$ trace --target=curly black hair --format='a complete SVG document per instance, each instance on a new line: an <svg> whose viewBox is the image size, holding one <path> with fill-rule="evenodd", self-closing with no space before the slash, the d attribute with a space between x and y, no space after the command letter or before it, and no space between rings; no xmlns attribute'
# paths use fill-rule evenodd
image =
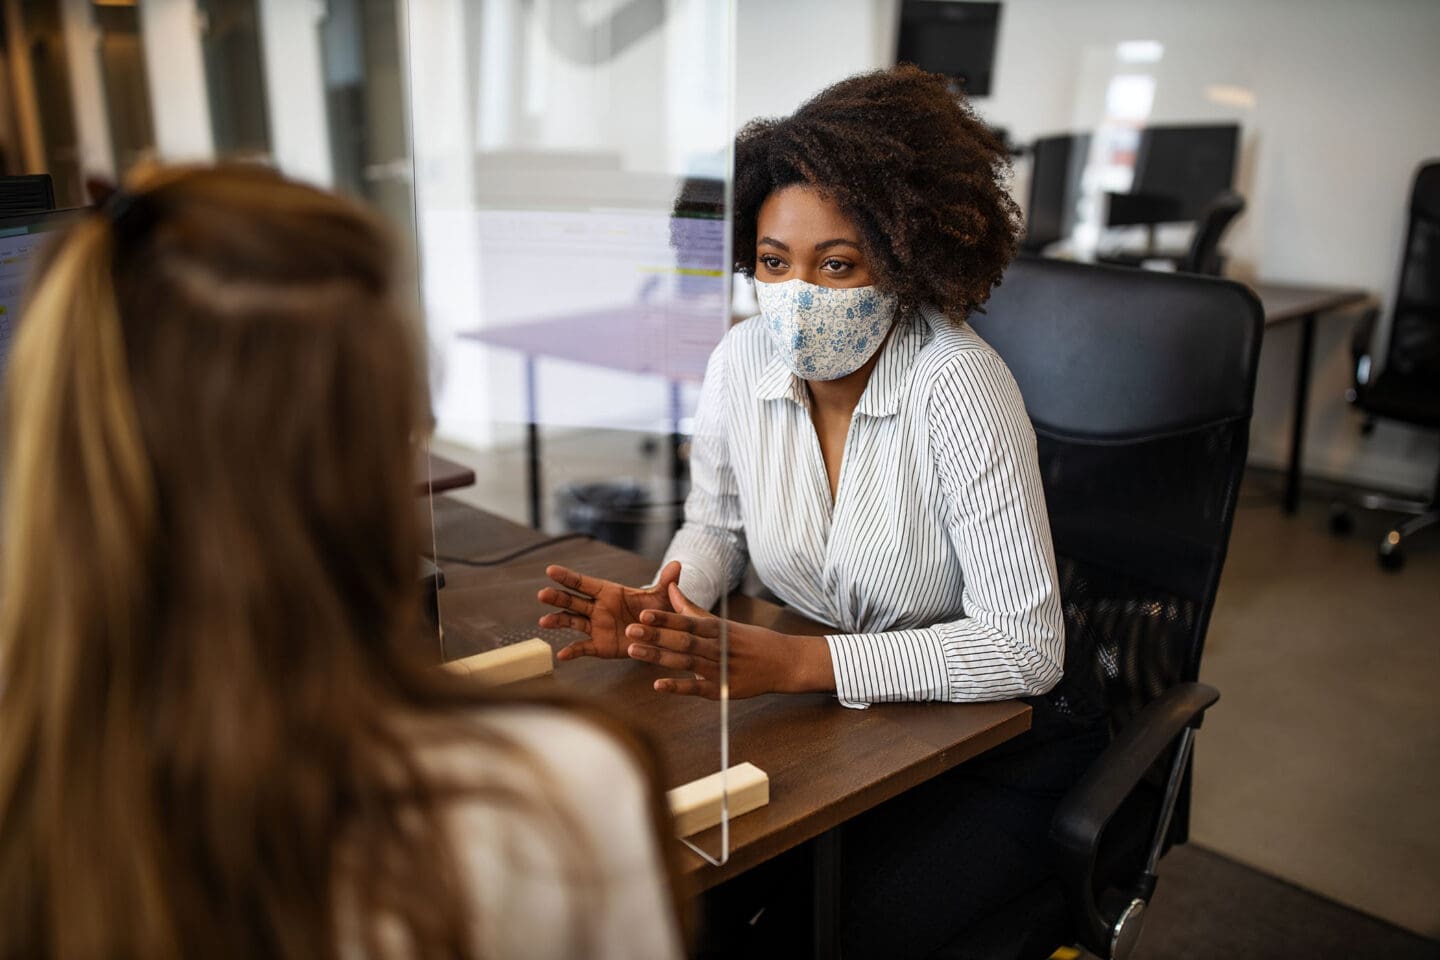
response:
<svg viewBox="0 0 1440 960"><path fill-rule="evenodd" d="M773 191L795 184L810 184L835 202L860 232L861 244L877 286L897 295L904 309L930 303L958 322L985 302L1018 248L1020 210L1006 188L1011 166L1005 146L951 88L947 78L907 65L856 75L826 88L786 118L754 120L740 131L735 141L733 246L736 271L754 276L758 211Z"/></svg>

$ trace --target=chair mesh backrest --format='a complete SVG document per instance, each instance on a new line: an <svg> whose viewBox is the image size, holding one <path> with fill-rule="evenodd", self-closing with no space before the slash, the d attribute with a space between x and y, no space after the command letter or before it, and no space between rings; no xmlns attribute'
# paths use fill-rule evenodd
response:
<svg viewBox="0 0 1440 960"><path fill-rule="evenodd" d="M1168 437L1133 443L1102 445L1040 433L1039 454L1056 550L1067 636L1065 681L1051 698L1063 711L1089 716L1105 716L1116 730L1163 691L1181 681L1196 679L1204 636L1224 556L1247 445L1247 424L1231 421Z"/></svg>
<svg viewBox="0 0 1440 960"><path fill-rule="evenodd" d="M1246 452L1262 316L1253 294L1236 284L1205 278L1023 259L1012 266L975 328L1002 355L1016 378L1037 432L1040 464L1055 543L1067 633L1065 678L1050 699L1064 711L1108 719L1116 730L1165 689L1195 676L1227 546Z"/></svg>
<svg viewBox="0 0 1440 960"><path fill-rule="evenodd" d="M1440 160L1423 164L1417 173L1412 190L1408 225L1385 369L1415 379L1440 380Z"/></svg>

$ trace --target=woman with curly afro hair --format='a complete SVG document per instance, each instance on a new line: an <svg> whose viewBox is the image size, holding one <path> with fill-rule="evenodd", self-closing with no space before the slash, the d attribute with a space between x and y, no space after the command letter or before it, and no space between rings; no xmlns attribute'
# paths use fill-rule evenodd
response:
<svg viewBox="0 0 1440 960"><path fill-rule="evenodd" d="M633 658L694 675L656 679L656 690L718 697L720 631L728 631L730 696L828 690L849 708L890 701L1031 699L1032 732L847 824L844 840L843 920L847 956L929 955L1047 875L1046 831L1055 803L1105 745L1104 727L1077 719L1050 695L1062 677L1064 634L1054 559L1032 431L1017 387L1002 361L965 322L985 302L1016 251L1020 215L1007 189L1009 159L1001 142L939 76L902 66L850 78L827 88L787 117L749 123L734 142L734 249L736 270L754 279L761 314L733 327L711 357L697 413L685 518L655 584L634 589L554 566L546 572L567 590L543 589L540 600L559 609L539 622L588 634L559 655ZM749 564L772 594L800 613L835 629L828 637L798 636L715 618L706 610L740 584ZM795 886L746 876L737 895L746 920L767 904L766 923L785 923L778 899Z"/></svg>

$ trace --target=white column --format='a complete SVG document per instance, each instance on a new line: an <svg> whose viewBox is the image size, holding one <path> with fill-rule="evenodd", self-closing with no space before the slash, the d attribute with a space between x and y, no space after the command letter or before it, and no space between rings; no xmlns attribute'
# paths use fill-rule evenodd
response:
<svg viewBox="0 0 1440 960"><path fill-rule="evenodd" d="M199 16L194 0L145 0L139 6L140 24L150 93L157 152L165 161L208 161L214 158L214 141L207 95Z"/></svg>
<svg viewBox="0 0 1440 960"><path fill-rule="evenodd" d="M289 176L328 187L334 183L319 27L325 13L324 0L258 0L264 75L273 156L277 166Z"/></svg>
<svg viewBox="0 0 1440 960"><path fill-rule="evenodd" d="M99 31L94 22L90 0L62 0L61 14L67 57L70 67L69 74L81 165L85 175L100 175L112 180L116 175L107 111L107 99L99 57Z"/></svg>

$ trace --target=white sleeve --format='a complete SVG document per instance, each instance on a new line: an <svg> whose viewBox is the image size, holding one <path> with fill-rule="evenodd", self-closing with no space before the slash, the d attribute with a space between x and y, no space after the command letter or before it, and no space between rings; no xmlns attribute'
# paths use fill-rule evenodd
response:
<svg viewBox="0 0 1440 960"><path fill-rule="evenodd" d="M458 808L452 821L464 874L473 895L476 942L483 956L545 960L582 956L608 960L677 960L684 952L660 845L672 838L655 836L649 787L632 756L608 733L582 719L549 709L522 709L494 724L517 742L517 752L470 748L474 754L487 756L491 781L501 771L509 783ZM572 830L559 829L545 801L570 818ZM514 788L512 802L496 801L506 786Z"/></svg>
<svg viewBox="0 0 1440 960"><path fill-rule="evenodd" d="M682 563L680 588L690 600L705 609L712 609L718 600L740 586L748 560L736 479L732 469L727 426L730 392L725 378L728 337L716 347L708 363L697 410L690 457L691 488L685 504L685 520L668 547L661 567L676 559Z"/></svg>
<svg viewBox="0 0 1440 960"><path fill-rule="evenodd" d="M959 354L940 375L930 399L929 434L939 481L949 509L949 535L963 568L963 618L921 629L828 637L840 700L850 706L894 700L988 701L1046 693L1061 679L1064 656L1064 630L1051 535L1038 466L1035 437L1016 383L997 355L979 350Z"/></svg>

